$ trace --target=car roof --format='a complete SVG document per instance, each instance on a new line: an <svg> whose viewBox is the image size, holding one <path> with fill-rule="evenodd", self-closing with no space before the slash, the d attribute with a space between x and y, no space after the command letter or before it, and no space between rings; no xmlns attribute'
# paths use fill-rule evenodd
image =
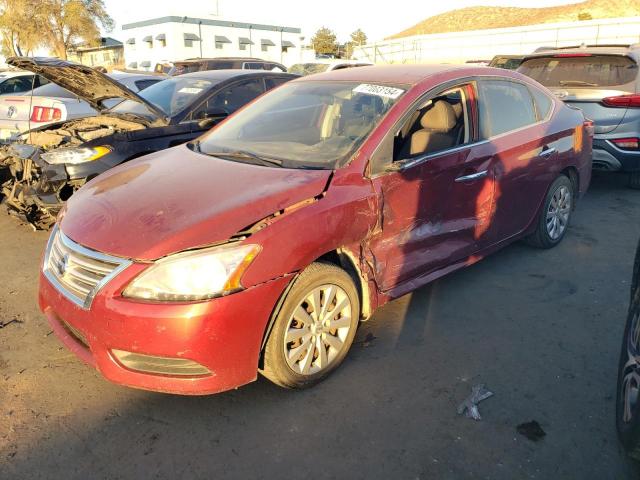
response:
<svg viewBox="0 0 640 480"><path fill-rule="evenodd" d="M631 56L637 60L640 58L640 44L633 44L629 45L623 44L612 44L604 45L584 45L544 49L525 56L525 59L548 56L558 54L581 54L579 53L588 54L621 55Z"/></svg>
<svg viewBox="0 0 640 480"><path fill-rule="evenodd" d="M177 76L171 78L177 79L186 77L189 78L195 78L219 81L223 81L228 79L247 76L256 76L273 75L297 77L297 75L289 74L285 72L274 72L263 70L226 69L221 69L217 70L207 70L188 73Z"/></svg>
<svg viewBox="0 0 640 480"><path fill-rule="evenodd" d="M259 58L251 57L214 57L210 58L189 58L184 60L173 62L176 63L201 62L205 61L209 62L210 61L244 61L270 63L278 63L274 62L265 60Z"/></svg>
<svg viewBox="0 0 640 480"><path fill-rule="evenodd" d="M462 66L446 64L404 64L400 65L365 66L356 68L340 69L299 78L296 82L307 81L353 81L386 83L405 84L414 85L432 76L445 72L455 70L460 72L461 74L476 75L479 71L486 72L486 68L479 69L479 67L471 66Z"/></svg>

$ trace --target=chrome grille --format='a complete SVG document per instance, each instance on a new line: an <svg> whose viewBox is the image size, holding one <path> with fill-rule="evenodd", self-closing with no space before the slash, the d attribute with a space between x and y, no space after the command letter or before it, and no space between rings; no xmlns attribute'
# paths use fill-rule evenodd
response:
<svg viewBox="0 0 640 480"><path fill-rule="evenodd" d="M85 309L89 309L96 294L106 283L131 264L129 260L111 256L86 248L74 242L63 234L56 225L52 233L45 254L43 270L44 274L58 290L70 300Z"/></svg>

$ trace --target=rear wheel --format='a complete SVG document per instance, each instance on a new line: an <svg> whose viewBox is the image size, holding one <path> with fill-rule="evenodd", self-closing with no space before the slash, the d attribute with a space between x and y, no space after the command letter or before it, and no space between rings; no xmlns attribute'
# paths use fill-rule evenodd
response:
<svg viewBox="0 0 640 480"><path fill-rule="evenodd" d="M532 235L527 238L527 242L532 245L539 248L551 248L560 243L566 233L573 208L574 195L572 182L564 175L560 175L552 184L546 196L541 210L538 217L536 229Z"/></svg>
<svg viewBox="0 0 640 480"><path fill-rule="evenodd" d="M619 437L624 447L632 458L640 460L640 288L636 288L630 306L621 349L618 374L616 413L616 425Z"/></svg>
<svg viewBox="0 0 640 480"><path fill-rule="evenodd" d="M345 271L334 265L323 263L313 263L301 273L288 293L277 316L265 347L263 375L278 385L289 388L304 388L314 385L323 379L339 366L346 356L353 341L359 320L360 310L358 293L352 279Z"/></svg>

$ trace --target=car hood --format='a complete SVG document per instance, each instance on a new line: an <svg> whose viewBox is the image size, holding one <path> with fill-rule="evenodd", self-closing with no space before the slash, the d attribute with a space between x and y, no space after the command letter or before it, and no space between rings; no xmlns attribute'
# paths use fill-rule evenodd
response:
<svg viewBox="0 0 640 480"><path fill-rule="evenodd" d="M122 84L90 67L78 64L74 62L66 61L55 58L37 57L11 57L5 62L9 65L38 74L71 92L87 102L95 109L99 111L106 111L109 107L102 102L114 98L122 98L132 100L145 105L160 118L164 119L166 115L154 105L130 90Z"/></svg>
<svg viewBox="0 0 640 480"><path fill-rule="evenodd" d="M69 200L59 227L67 236L81 245L111 255L142 260L153 260L175 252L225 241L238 232L266 217L294 204L321 194L326 187L332 171L322 170L306 170L259 166L225 160L196 153L183 145L143 157L110 170L79 189Z"/></svg>

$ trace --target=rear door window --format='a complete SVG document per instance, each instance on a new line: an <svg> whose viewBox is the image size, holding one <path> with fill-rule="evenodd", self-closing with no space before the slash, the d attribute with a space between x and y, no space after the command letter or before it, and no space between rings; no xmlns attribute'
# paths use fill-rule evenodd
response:
<svg viewBox="0 0 640 480"><path fill-rule="evenodd" d="M291 79L287 78L279 78L275 77L277 78L267 78L265 79L266 89L267 91L279 86L285 83Z"/></svg>
<svg viewBox="0 0 640 480"><path fill-rule="evenodd" d="M611 55L590 55L586 54L576 55L566 54L565 56L541 57L529 59L523 62L518 71L536 80L547 87L607 87L623 85L634 81L638 73L638 66L630 57Z"/></svg>
<svg viewBox="0 0 640 480"><path fill-rule="evenodd" d="M480 130L481 138L486 139L536 123L537 119L533 100L528 88L524 85L516 82L497 80L483 80L479 83L479 100Z"/></svg>
<svg viewBox="0 0 640 480"><path fill-rule="evenodd" d="M140 91L141 91L152 85L162 80L159 79L149 79L145 80L141 80L135 81L135 84L139 92Z"/></svg>
<svg viewBox="0 0 640 480"><path fill-rule="evenodd" d="M264 93L264 88L262 78L243 81L230 86L215 94L197 108L193 113L193 120L204 118L209 114L224 111L230 114L234 112L247 103Z"/></svg>

